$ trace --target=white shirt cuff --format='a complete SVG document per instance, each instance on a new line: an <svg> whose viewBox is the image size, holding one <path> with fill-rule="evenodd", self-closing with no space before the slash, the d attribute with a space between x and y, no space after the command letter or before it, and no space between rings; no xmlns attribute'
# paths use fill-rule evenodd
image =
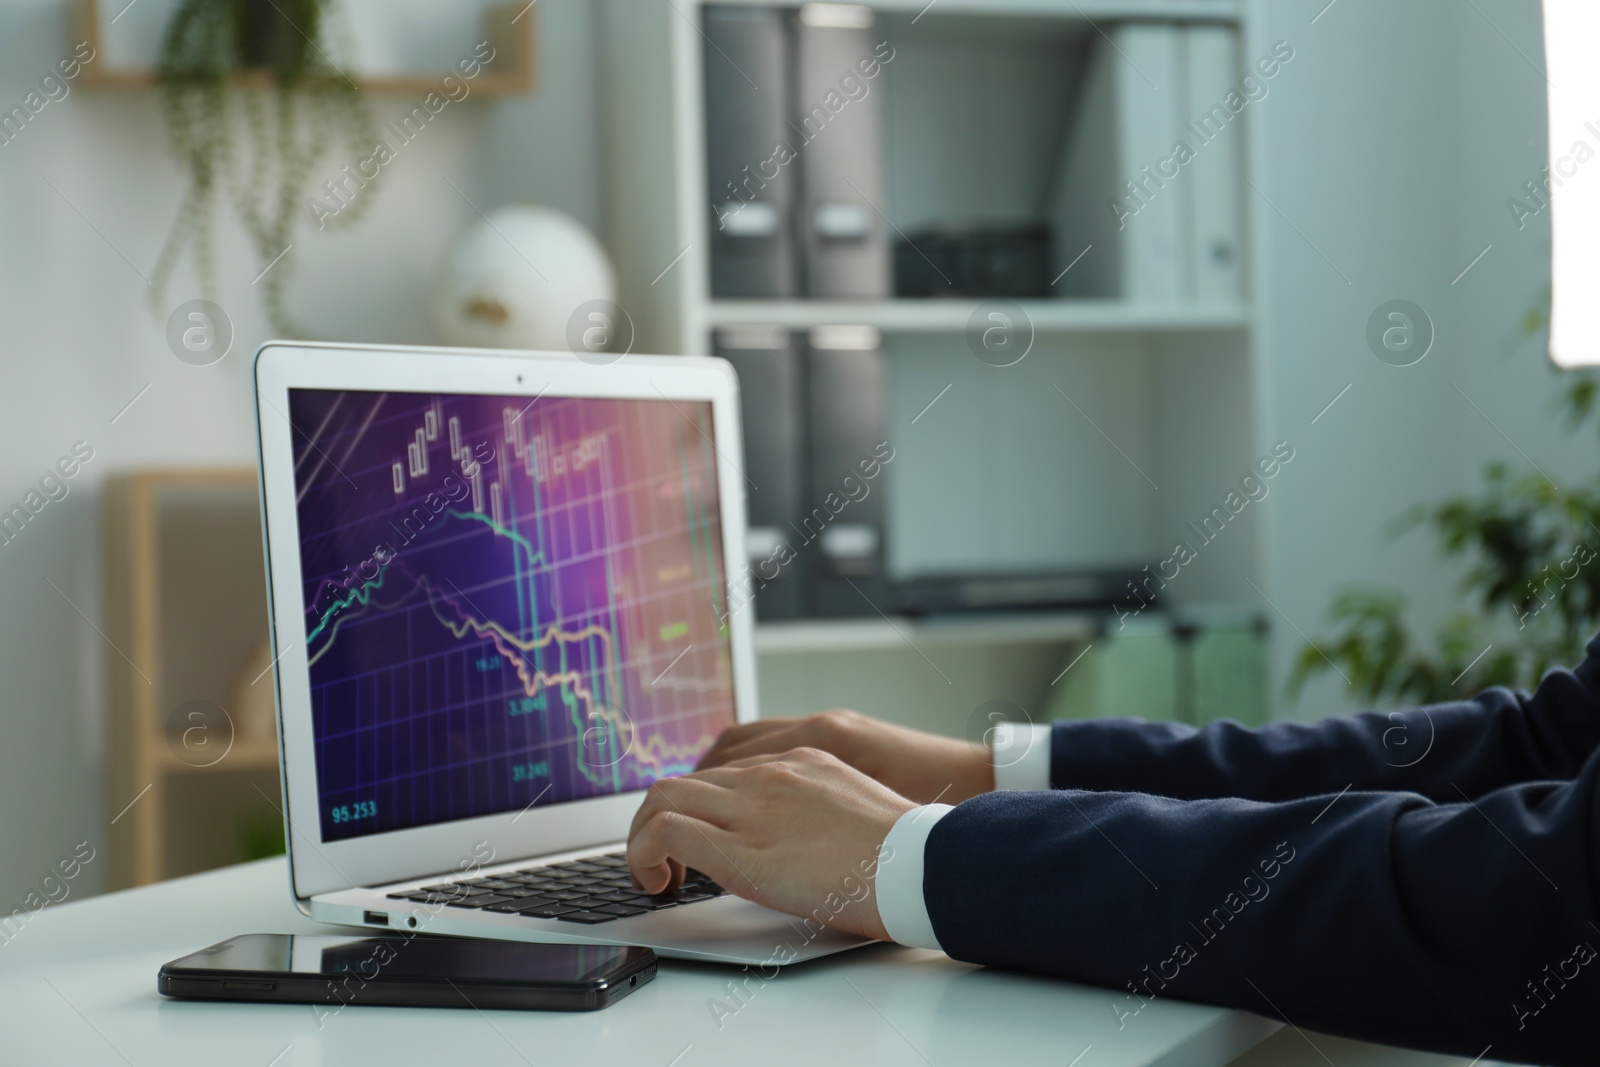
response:
<svg viewBox="0 0 1600 1067"><path fill-rule="evenodd" d="M1044 791L1050 789L1051 729L1049 725L1002 723L995 728L992 745L995 786L997 791Z"/></svg>
<svg viewBox="0 0 1600 1067"><path fill-rule="evenodd" d="M924 856L927 839L933 827L942 817L953 809L951 805L935 803L911 809L900 816L884 840L875 877L875 889L880 919L892 940L906 946L937 950L941 947L931 925L924 897Z"/></svg>

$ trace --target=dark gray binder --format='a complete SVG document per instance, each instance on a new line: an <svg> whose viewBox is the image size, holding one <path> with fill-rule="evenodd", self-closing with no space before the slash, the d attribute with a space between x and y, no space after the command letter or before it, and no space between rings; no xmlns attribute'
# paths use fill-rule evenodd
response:
<svg viewBox="0 0 1600 1067"><path fill-rule="evenodd" d="M816 555L816 548L803 548L798 530L806 507L806 443L804 369L801 343L789 330L777 327L745 326L720 328L714 335L714 353L730 362L739 376L748 516L747 552L750 566L749 588L739 587L740 596L754 599L758 619L799 618L807 614L807 572Z"/></svg>
<svg viewBox="0 0 1600 1067"><path fill-rule="evenodd" d="M790 140L788 122L793 70L787 18L778 9L707 4L703 9L708 180L710 205L711 283L713 297L793 297L800 291L794 229L798 163L778 148Z"/></svg>
<svg viewBox="0 0 1600 1067"><path fill-rule="evenodd" d="M885 88L880 77L864 78L861 64L883 58L874 50L884 39L875 33L872 9L851 4L817 3L804 5L794 14L796 67L794 109L789 130L802 174L803 201L798 224L804 266L805 294L812 298L879 298L891 295L892 261L889 223L881 213L885 204L883 110Z"/></svg>
<svg viewBox="0 0 1600 1067"><path fill-rule="evenodd" d="M879 331L867 326L825 326L811 329L807 349L807 400L810 446L809 492L800 526L806 552L815 560L812 576L812 611L820 617L874 615L887 608L887 588L884 564L885 487L893 454L886 432L888 369Z"/></svg>

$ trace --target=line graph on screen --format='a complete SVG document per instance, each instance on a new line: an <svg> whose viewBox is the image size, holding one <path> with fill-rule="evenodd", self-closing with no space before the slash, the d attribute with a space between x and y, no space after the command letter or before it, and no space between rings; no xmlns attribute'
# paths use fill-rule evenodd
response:
<svg viewBox="0 0 1600 1067"><path fill-rule="evenodd" d="M623 791L690 769L733 715L731 669L721 611L724 583L709 406L649 400L444 396L292 390L290 418L305 446L297 461L306 633L325 840Z"/></svg>

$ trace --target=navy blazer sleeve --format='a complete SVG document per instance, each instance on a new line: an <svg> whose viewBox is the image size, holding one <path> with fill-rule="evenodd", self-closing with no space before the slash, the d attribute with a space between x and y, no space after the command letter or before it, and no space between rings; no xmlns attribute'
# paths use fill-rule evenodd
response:
<svg viewBox="0 0 1600 1067"><path fill-rule="evenodd" d="M1122 760L1148 746L1165 775L1122 765L1123 791L986 794L958 806L933 826L925 850L924 897L939 944L954 958L1107 985L1107 1011L1126 1027L1151 1000L1173 997L1235 1007L1362 1039L1473 1056L1564 1064L1600 1062L1600 923L1595 906L1600 867L1600 758L1590 739L1600 706L1593 644L1590 660L1574 672L1552 672L1530 698L1491 693L1441 715L1435 745L1408 772L1430 792L1372 792L1391 772L1363 758L1377 725L1331 733L1329 768L1319 767L1314 745L1291 731L1288 745L1229 731L1172 737L1198 767L1189 767L1166 743L1117 734ZM1272 765L1289 758L1303 782ZM1340 796L1357 769L1372 773Z"/></svg>
<svg viewBox="0 0 1600 1067"><path fill-rule="evenodd" d="M1590 641L1587 660L1573 671L1552 671L1532 696L1496 687L1468 700L1402 711L1369 713L1311 723L1275 723L1251 730L1232 722L1217 722L1200 729L1178 724L1111 719L1056 724L1052 731L1051 782L1054 787L1151 793L1186 799L1217 797L1281 800L1351 789L1412 791L1435 801L1458 802L1458 789L1473 797L1515 782L1573 778L1600 744L1600 714L1593 697L1600 689L1600 637Z"/></svg>

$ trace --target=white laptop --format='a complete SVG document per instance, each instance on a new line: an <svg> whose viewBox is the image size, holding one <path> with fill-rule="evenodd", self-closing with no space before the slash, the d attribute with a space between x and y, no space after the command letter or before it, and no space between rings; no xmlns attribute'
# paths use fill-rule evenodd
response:
<svg viewBox="0 0 1600 1067"><path fill-rule="evenodd" d="M699 875L663 898L635 892L620 853L643 790L659 777L689 772L723 727L757 717L752 608L737 590L745 569L745 500L736 376L723 360L629 355L606 366L559 354L272 342L257 351L255 369L261 483L291 888L301 911L320 921L397 930L530 941L645 945L665 956L744 964L791 963L867 943L737 898Z"/></svg>

